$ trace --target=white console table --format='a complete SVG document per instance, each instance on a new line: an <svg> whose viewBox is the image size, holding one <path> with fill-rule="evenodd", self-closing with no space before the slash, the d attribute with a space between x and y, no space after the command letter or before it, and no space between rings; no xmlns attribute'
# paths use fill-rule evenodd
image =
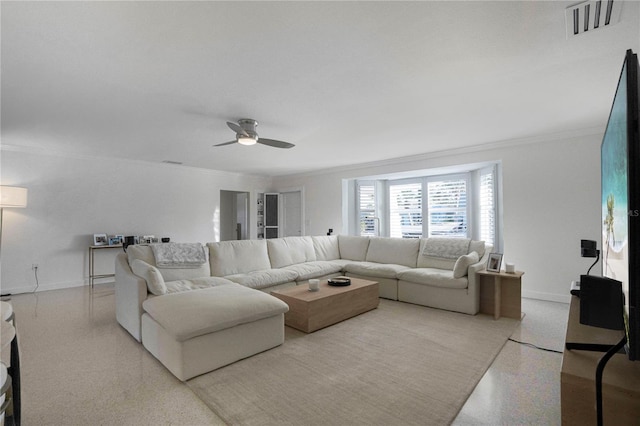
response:
<svg viewBox="0 0 640 426"><path fill-rule="evenodd" d="M94 255L96 250L108 249L117 248L123 248L122 244L117 245L98 245L100 246L93 245L89 246L89 282L91 287L95 286L94 285L94 280L102 278L114 277L116 273L98 274L95 273L94 262Z"/></svg>

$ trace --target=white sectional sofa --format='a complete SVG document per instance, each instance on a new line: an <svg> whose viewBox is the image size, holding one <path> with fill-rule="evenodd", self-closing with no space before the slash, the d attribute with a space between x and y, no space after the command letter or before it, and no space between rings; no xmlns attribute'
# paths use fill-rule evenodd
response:
<svg viewBox="0 0 640 426"><path fill-rule="evenodd" d="M479 310L479 284L475 272L484 269L491 247L480 241L448 239L405 239L338 235L291 237L263 240L226 241L205 244L209 262L185 267L162 267L157 264L151 246L139 245L129 246L127 253L120 253L116 259L116 316L119 323L182 381L284 342L283 319L288 307L267 293L276 289L298 285L312 278L324 279L342 275L378 281L380 297L475 315ZM214 351L220 340L242 329L257 336L274 335L274 339L259 339L258 345L229 350L212 361L203 361L201 351L206 348ZM253 303L253 307L247 310L227 309L222 317L198 312L213 303L219 306ZM185 325L184 318L196 317Z"/></svg>

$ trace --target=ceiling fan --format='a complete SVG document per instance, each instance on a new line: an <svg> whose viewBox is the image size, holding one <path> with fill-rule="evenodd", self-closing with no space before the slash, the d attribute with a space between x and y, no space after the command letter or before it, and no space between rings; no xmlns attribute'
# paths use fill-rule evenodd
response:
<svg viewBox="0 0 640 426"><path fill-rule="evenodd" d="M236 140L215 145L213 146L222 146L237 143L244 145L253 145L257 143L278 148L291 148L296 145L290 143L272 139L259 138L256 129L258 122L252 119L240 119L237 124L232 122L227 122L228 127L236 132Z"/></svg>

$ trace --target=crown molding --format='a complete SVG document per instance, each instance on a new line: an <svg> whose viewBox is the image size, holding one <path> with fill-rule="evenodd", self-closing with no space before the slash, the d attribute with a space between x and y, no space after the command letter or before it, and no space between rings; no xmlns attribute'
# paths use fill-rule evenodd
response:
<svg viewBox="0 0 640 426"><path fill-rule="evenodd" d="M485 151L514 148L519 146L548 143L590 136L604 135L604 127L591 127L591 128L547 134L523 138L510 139L493 142L478 144L470 146L437 151L430 152L408 156L388 159L378 161L333 167L317 171L313 171L296 174L278 175L274 176L275 179L282 178L307 177L325 175L344 172L352 172L372 168L391 166L452 156L468 154Z"/></svg>

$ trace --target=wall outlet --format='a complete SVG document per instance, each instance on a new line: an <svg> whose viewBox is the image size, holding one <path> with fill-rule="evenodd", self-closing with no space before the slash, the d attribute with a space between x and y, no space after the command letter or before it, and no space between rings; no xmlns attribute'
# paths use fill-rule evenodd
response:
<svg viewBox="0 0 640 426"><path fill-rule="evenodd" d="M32 270L34 270L38 269L39 265L37 263L33 263L32 266Z"/></svg>

